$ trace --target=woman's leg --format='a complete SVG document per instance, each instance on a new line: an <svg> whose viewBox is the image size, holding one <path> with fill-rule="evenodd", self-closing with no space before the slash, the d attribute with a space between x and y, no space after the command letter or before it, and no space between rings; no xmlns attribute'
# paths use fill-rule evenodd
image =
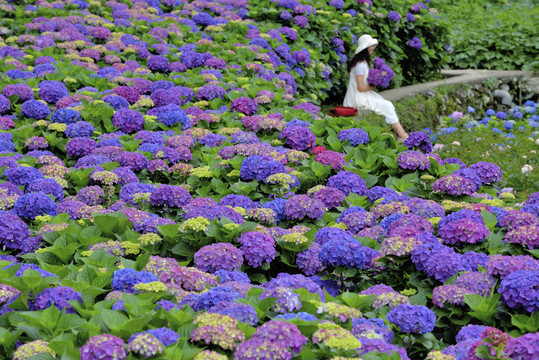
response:
<svg viewBox="0 0 539 360"><path fill-rule="evenodd" d="M405 139L409 136L408 135L402 127L402 126L398 120L396 123L394 123L390 124L393 130L397 135L399 138L400 139Z"/></svg>

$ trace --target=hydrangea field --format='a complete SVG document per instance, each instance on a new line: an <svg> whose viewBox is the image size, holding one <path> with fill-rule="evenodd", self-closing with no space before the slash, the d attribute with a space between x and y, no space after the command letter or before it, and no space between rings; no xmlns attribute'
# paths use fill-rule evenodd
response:
<svg viewBox="0 0 539 360"><path fill-rule="evenodd" d="M339 93L346 82L345 64L360 34L367 32L381 40L377 55L395 70L393 86L423 81L447 62L445 31L439 24L434 1L358 1L236 0L0 1L0 354L1 359L25 360L222 359L442 360L495 359L535 360L539 358L539 223L537 103L530 101L507 112L481 108L452 114L439 129L414 133L401 145L386 128L378 128L352 118L331 118L319 110L320 101ZM473 157L468 149L479 137L496 140L491 151Z"/></svg>

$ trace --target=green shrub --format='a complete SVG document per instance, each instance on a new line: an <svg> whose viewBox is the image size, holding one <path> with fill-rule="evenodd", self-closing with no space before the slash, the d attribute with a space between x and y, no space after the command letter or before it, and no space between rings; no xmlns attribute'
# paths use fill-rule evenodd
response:
<svg viewBox="0 0 539 360"><path fill-rule="evenodd" d="M268 22L293 28L298 32L298 40L289 44L292 52L307 48L311 50L311 57L325 65L316 69L315 78L308 70L298 86L303 93L313 93L324 100L327 96L330 102L341 102L347 87L349 76L345 65L356 49L356 38L364 34L369 34L378 39L380 44L374 55L382 58L395 70L395 77L390 86L397 87L436 79L440 77L440 69L450 61L444 47L448 43L446 27L441 25L435 9L423 9L414 16L414 22L407 20L406 15L415 1L401 0L386 2L377 2L369 8L355 0L345 0L343 9L337 9L325 2L316 1L312 4L318 11L308 16L309 23L303 28L294 24L294 11L269 0L263 0L248 4L249 16L259 23ZM423 45L421 49L414 49L406 44L414 37L418 37ZM397 23L387 18L388 12L397 11L402 17ZM282 11L288 11L293 17L288 20L281 19ZM344 42L341 48L333 43L336 38ZM349 11L357 11L357 15L351 15Z"/></svg>
<svg viewBox="0 0 539 360"><path fill-rule="evenodd" d="M439 0L436 5L440 13L441 22L450 30L450 38L454 51L451 55L451 67L461 68L535 70L539 68L539 40L533 36L537 28L537 18L539 18L539 8L535 1L521 0L514 1L470 0Z"/></svg>

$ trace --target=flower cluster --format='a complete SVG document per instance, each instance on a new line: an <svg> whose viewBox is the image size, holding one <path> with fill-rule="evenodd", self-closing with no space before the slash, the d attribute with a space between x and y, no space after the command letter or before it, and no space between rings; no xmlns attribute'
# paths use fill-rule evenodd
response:
<svg viewBox="0 0 539 360"><path fill-rule="evenodd" d="M388 64L387 65L383 59L377 57L373 59L374 67L369 70L367 79L368 83L374 86L379 86L383 88L387 88L394 76L394 72Z"/></svg>

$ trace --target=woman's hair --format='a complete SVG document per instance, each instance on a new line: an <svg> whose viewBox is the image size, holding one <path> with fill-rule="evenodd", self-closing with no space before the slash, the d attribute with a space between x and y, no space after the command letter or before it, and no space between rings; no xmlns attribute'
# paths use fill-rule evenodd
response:
<svg viewBox="0 0 539 360"><path fill-rule="evenodd" d="M351 72L352 70L359 62L366 61L369 66L370 64L370 55L368 51L368 48L366 48L360 52L353 57L352 58L349 62L347 68L348 72Z"/></svg>

